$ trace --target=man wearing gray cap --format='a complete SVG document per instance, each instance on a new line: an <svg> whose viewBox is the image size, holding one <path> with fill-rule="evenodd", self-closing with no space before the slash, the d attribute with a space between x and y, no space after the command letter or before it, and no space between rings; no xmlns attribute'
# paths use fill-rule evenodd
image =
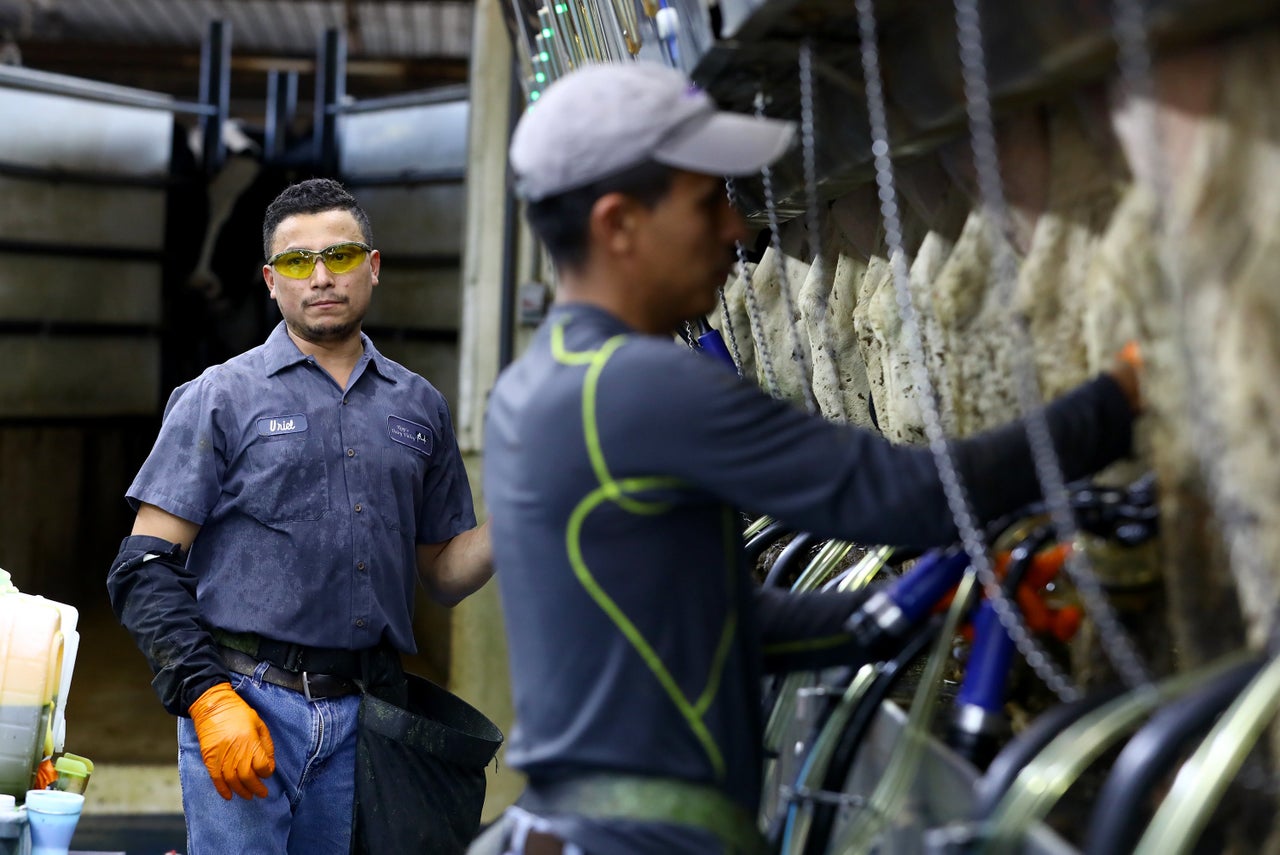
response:
<svg viewBox="0 0 1280 855"><path fill-rule="evenodd" d="M930 452L891 445L879 435L806 415L673 341L672 330L710 311L732 267L735 241L749 239L745 224L726 199L722 176L754 173L780 156L793 140L790 123L723 113L683 75L656 64L628 62L582 68L555 82L523 117L511 142L510 159L531 225L556 262L557 302L524 356L503 373L492 392L486 424L484 492L491 512L495 563L507 629L516 720L506 759L528 775L529 789L472 851L543 855L701 855L765 851L754 821L761 790L761 685L763 672L853 662L859 653L844 624L861 598L845 593L794 595L755 586L743 558L739 508L772 515L795 529L857 542L926 546L951 544L957 537ZM1119 367L1051 404L1047 413L1067 477L1080 477L1128 453L1137 388L1133 370ZM1038 491L1023 430L1017 425L955 443L958 464L980 519L991 519L1036 498Z"/></svg>

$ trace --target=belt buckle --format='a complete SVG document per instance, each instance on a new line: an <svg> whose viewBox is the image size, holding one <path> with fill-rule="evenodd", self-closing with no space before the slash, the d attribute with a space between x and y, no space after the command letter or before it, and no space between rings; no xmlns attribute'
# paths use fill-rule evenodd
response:
<svg viewBox="0 0 1280 855"><path fill-rule="evenodd" d="M309 675L307 671L302 671L301 674L304 698L310 703L315 701L311 694L309 682Z"/></svg>

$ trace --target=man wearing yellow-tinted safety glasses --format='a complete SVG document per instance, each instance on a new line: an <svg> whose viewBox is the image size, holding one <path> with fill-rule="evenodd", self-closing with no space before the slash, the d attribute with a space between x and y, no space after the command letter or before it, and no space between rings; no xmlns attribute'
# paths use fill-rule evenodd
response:
<svg viewBox="0 0 1280 855"><path fill-rule="evenodd" d="M381 355L361 328L381 271L368 216L339 182L317 178L285 188L265 213L263 279L283 318L265 343L210 369L173 392L154 448L126 494L138 514L108 577L113 606L152 665L162 703L179 718L179 766L192 855L255 851L343 854L351 851L361 691L403 707L409 695L399 653L414 652L413 605L419 580L434 599L451 606L484 584L492 574L487 526L476 527L470 489L444 398L428 381ZM440 807L439 840L458 835L445 819L472 808ZM446 793L476 791L470 779L436 789ZM429 839L422 851L447 851Z"/></svg>

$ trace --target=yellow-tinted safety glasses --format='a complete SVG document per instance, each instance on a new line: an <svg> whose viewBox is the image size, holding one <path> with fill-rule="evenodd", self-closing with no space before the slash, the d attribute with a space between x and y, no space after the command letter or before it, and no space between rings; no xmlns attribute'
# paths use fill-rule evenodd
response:
<svg viewBox="0 0 1280 855"><path fill-rule="evenodd" d="M293 279L307 279L314 271L317 260L322 260L326 268L335 275L348 272L359 266L371 251L371 247L359 242L345 242L335 244L318 251L302 249L292 249L281 252L268 259L267 264L282 276Z"/></svg>

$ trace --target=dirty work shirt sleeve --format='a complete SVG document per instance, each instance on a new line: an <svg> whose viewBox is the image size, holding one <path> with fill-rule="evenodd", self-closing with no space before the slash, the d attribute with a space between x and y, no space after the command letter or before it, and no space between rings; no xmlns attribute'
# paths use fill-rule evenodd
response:
<svg viewBox="0 0 1280 855"><path fill-rule="evenodd" d="M894 445L876 433L807 416L788 403L769 398L752 385L664 339L636 336L620 346L601 374L599 405L601 437L627 436L630 440L604 449L616 477L632 472L660 472L681 478L739 508L772 515L796 530L863 543L923 547L949 544L958 537L929 449ZM1046 414L1064 472L1069 481L1095 471L1130 452L1132 415L1122 392L1110 377L1102 375L1046 406ZM1039 488L1023 426L1014 424L952 443L961 476L981 521L989 521L1038 498Z"/></svg>
<svg viewBox="0 0 1280 855"><path fill-rule="evenodd" d="M158 538L126 536L108 577L108 591L116 614L134 638L153 671L153 685L166 711L185 716L191 703L210 686L228 679L227 672L199 615L196 599L196 578L185 566L186 554L171 552L171 544ZM201 445L200 440L175 442L174 471L197 471L204 484L217 485L222 469L212 441L212 419L206 415L212 410L202 391L186 396L192 382L176 388L166 404L160 436L204 437L203 453L191 451ZM216 496L216 487L210 487L194 502L180 500L166 491L154 491L144 500L190 522L202 523ZM139 503L130 501L136 511Z"/></svg>

